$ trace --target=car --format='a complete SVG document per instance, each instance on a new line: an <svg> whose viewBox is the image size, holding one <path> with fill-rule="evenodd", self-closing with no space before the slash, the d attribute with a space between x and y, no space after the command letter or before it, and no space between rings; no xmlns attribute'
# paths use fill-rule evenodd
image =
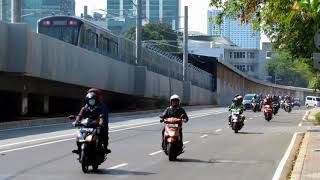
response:
<svg viewBox="0 0 320 180"><path fill-rule="evenodd" d="M307 96L305 101L305 105L308 107L320 107L320 97L312 96Z"/></svg>
<svg viewBox="0 0 320 180"><path fill-rule="evenodd" d="M246 94L243 99L243 104L246 109L251 109L251 107L252 99L256 96L258 95L254 94Z"/></svg>
<svg viewBox="0 0 320 180"><path fill-rule="evenodd" d="M293 106L296 106L300 107L301 105L300 99L298 98L294 98L293 102Z"/></svg>

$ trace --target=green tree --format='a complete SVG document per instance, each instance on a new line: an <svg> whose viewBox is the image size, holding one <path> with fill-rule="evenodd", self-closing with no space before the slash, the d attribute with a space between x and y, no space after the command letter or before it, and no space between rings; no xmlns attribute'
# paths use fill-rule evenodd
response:
<svg viewBox="0 0 320 180"><path fill-rule="evenodd" d="M285 52L279 52L273 56L266 64L265 66L268 73L273 77L272 81L277 83L278 84L301 87L308 87L309 80L307 79L312 76L311 75L308 70L308 64L303 61L304 60L299 61L295 61L289 53Z"/></svg>
<svg viewBox="0 0 320 180"><path fill-rule="evenodd" d="M170 24L166 23L150 23L143 26L142 33L142 40L147 42L150 44L154 45L159 48L165 51L170 52L178 52L182 51L178 48L178 33L171 29L171 28ZM130 39L135 40L135 27L131 27L128 31L124 33L125 37L129 38Z"/></svg>

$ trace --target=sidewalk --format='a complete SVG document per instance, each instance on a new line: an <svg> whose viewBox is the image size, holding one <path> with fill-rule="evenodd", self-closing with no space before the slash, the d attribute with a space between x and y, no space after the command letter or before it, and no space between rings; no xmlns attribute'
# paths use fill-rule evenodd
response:
<svg viewBox="0 0 320 180"><path fill-rule="evenodd" d="M291 179L294 180L320 180L320 126L312 126L306 133L301 146L291 175ZM308 116L304 121L311 125L312 123L315 119L315 113L320 112L320 108L316 108L311 110Z"/></svg>

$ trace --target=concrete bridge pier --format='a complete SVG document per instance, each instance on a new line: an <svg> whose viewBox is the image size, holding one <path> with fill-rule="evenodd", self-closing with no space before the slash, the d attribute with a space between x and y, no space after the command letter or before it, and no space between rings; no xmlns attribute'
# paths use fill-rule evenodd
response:
<svg viewBox="0 0 320 180"><path fill-rule="evenodd" d="M21 96L21 114L22 116L26 116L28 113L28 102L29 98L28 97L28 93L24 92L23 92Z"/></svg>

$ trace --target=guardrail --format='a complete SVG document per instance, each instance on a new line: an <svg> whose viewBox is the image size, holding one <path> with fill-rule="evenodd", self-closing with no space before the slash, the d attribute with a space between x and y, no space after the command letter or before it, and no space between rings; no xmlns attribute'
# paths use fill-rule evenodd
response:
<svg viewBox="0 0 320 180"><path fill-rule="evenodd" d="M183 60L176 56L171 55L171 54L151 45L143 44L142 53L141 65L146 66L148 70L179 80L183 81L183 71L182 66ZM213 90L213 75L202 70L196 67L189 63L188 68L188 77L192 84L196 86L210 90ZM119 59L124 62L134 65L135 63L135 42L131 40L121 37L119 37Z"/></svg>

